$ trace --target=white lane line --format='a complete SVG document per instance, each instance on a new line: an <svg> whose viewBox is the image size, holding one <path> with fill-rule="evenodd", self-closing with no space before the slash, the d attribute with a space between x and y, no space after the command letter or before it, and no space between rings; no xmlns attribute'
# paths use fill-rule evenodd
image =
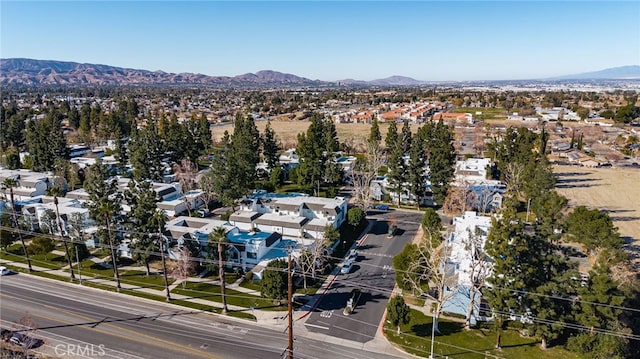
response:
<svg viewBox="0 0 640 359"><path fill-rule="evenodd" d="M317 328L321 329L328 330L331 328L328 327L316 325L314 324L304 323L305 326L308 326Z"/></svg>

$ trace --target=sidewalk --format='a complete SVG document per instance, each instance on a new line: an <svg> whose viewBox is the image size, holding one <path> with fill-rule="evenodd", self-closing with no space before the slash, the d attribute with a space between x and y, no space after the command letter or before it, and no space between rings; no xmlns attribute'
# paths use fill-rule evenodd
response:
<svg viewBox="0 0 640 359"><path fill-rule="evenodd" d="M308 331L304 324L309 315L315 310L323 295L330 289L340 270L339 265L332 272L315 294L305 305L293 312L295 336L306 337L327 342L379 353L385 353L391 355L401 356L403 353L387 341L382 332L383 318L380 323L374 339L364 343L357 342ZM288 327L287 311L266 311L232 305L226 305L230 311L245 312L254 315L259 326L266 326L283 332ZM172 300L181 300L196 303L214 308L222 308L222 303L189 296L171 293ZM164 288L159 290L121 282L121 288L156 296L162 298L166 295ZM32 265L33 270L59 276L61 280L69 280L69 273L61 269L53 269ZM108 279L82 276L82 282L115 287L116 283L113 279ZM238 281L226 287L252 295L261 296L258 291L240 286ZM375 222L369 221L367 228L363 231L363 235L355 242L351 248L355 248L366 239L367 234ZM219 281L207 278L191 277L186 281L209 283L213 285L219 285ZM27 269L27 264L0 259L0 263ZM170 291L181 285L182 281L176 281L169 287ZM246 320L233 317L224 317L233 320L242 321ZM78 273L74 283L78 283Z"/></svg>

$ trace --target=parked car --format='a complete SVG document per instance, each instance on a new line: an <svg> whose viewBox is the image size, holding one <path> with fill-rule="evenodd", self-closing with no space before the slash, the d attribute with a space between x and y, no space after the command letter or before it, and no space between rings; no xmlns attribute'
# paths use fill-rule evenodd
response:
<svg viewBox="0 0 640 359"><path fill-rule="evenodd" d="M342 267L341 269L341 273L343 274L347 274L351 271L353 264L353 262L345 262Z"/></svg>
<svg viewBox="0 0 640 359"><path fill-rule="evenodd" d="M357 251L354 249L352 249L348 254L348 255L345 260L345 264L347 262L353 262L357 259L358 255Z"/></svg>
<svg viewBox="0 0 640 359"><path fill-rule="evenodd" d="M13 344L29 349L34 347L38 345L39 341L39 340L28 336L18 332L14 332L9 341Z"/></svg>
<svg viewBox="0 0 640 359"><path fill-rule="evenodd" d="M375 209L386 211L389 209L389 206L384 204L380 204L375 206Z"/></svg>
<svg viewBox="0 0 640 359"><path fill-rule="evenodd" d="M0 266L0 276L8 275L11 274L11 271L7 268L4 266Z"/></svg>

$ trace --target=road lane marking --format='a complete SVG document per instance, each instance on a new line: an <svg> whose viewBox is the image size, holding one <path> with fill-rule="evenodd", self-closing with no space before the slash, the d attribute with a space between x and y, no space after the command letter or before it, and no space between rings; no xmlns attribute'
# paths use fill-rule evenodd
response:
<svg viewBox="0 0 640 359"><path fill-rule="evenodd" d="M205 353L195 350L191 347L163 339L121 326L107 322L100 325L108 327L116 330L130 333L130 336L119 334L96 328L91 329L103 334L143 344L151 344L163 349L177 349L184 352L190 353L203 358L221 358L211 353ZM19 298L2 292L2 296L4 296L41 305L42 307L49 308L55 311L62 312L72 316L88 321L90 323L75 323L39 314L36 316L56 322L63 323L70 326L85 326L97 321L93 318L63 309L52 306L39 303L23 298ZM139 340L139 337L147 338L147 341Z"/></svg>
<svg viewBox="0 0 640 359"><path fill-rule="evenodd" d="M331 328L323 326L313 324L305 323L303 324L306 326L308 326L321 329L328 330Z"/></svg>

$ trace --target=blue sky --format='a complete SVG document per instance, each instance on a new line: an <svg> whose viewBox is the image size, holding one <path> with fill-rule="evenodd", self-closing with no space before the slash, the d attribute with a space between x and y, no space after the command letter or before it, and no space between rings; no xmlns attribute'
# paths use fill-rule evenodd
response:
<svg viewBox="0 0 640 359"><path fill-rule="evenodd" d="M611 67L640 64L640 1L531 1L409 1L281 1L196 1L69 1L0 1L0 58L20 57L104 64L122 67L231 76L262 70L274 70L327 81L345 79L371 80L396 75L407 76L424 81L521 79L540 78L599 70Z"/></svg>

